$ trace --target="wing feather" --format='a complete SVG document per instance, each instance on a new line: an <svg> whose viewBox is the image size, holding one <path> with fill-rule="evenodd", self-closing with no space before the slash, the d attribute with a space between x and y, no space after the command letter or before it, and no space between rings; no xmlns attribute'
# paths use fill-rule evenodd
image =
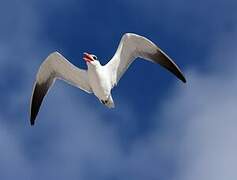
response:
<svg viewBox="0 0 237 180"><path fill-rule="evenodd" d="M92 91L89 84L87 75L87 71L78 68L72 64L64 57L59 53L58 52L54 52L49 55L42 64L39 69L37 74L36 81L34 85L33 91L31 99L30 121L31 125L34 125L36 117L38 113L43 100L45 96L56 79L60 79L65 81L70 84L79 88L89 93L93 92Z"/></svg>
<svg viewBox="0 0 237 180"><path fill-rule="evenodd" d="M184 76L178 66L173 62L171 58L167 55L157 46L151 41L148 39L139 35L131 33L127 33L125 34L124 34L120 42L117 50L115 54L112 58L106 65L107 68L111 75L111 79L113 86L117 84L122 76L129 67L132 62L137 58L139 57L152 62L160 64L162 66L171 72L178 77L181 81L186 82L186 80Z"/></svg>

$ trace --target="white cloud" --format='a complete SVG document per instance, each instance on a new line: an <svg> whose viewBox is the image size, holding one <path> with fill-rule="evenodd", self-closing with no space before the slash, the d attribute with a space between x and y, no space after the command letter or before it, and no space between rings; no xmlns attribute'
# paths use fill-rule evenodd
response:
<svg viewBox="0 0 237 180"><path fill-rule="evenodd" d="M235 59L237 58L236 53L236 47L232 46L234 40L228 37L235 37L236 33L232 34L225 34L224 38L218 43L218 46L214 47L210 57L214 59L208 59L211 68L209 72L203 72L192 70L187 73L188 81L186 88L178 88L180 93L174 93L173 97L168 99L163 109L164 118L164 126L166 130L165 135L172 140L172 153L177 166L178 171L174 179L191 180L201 179L205 180L212 179L228 179L233 180L237 178L236 166L237 158L236 154L237 150L237 112L236 110L237 74L235 70L236 64Z"/></svg>
<svg viewBox="0 0 237 180"><path fill-rule="evenodd" d="M179 153L178 163L180 170L180 179L236 179L237 175L235 170L236 164L236 158L235 153L237 150L237 144L236 140L237 136L237 121L236 123L237 113L235 109L236 105L235 101L236 97L237 84L233 82L236 77L231 77L231 79L223 79L217 76L215 78L211 77L202 76L195 79L192 75L191 77L193 79L191 82L193 87L189 88L188 92L181 93L181 98L177 101L170 101L171 105L171 108L176 108L179 113L174 113L174 115L168 115L169 119L178 119L180 125L176 127L181 135L177 141ZM169 112L172 114L173 111Z"/></svg>

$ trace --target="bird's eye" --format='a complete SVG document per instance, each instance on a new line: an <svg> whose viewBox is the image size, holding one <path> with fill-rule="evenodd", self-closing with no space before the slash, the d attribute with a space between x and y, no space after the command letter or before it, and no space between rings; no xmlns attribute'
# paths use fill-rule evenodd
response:
<svg viewBox="0 0 237 180"><path fill-rule="evenodd" d="M97 60L97 56L93 55L93 59L96 60Z"/></svg>

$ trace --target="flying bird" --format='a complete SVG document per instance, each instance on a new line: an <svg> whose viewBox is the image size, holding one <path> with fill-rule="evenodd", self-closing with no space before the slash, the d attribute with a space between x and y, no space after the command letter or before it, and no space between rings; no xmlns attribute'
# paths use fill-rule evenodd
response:
<svg viewBox="0 0 237 180"><path fill-rule="evenodd" d="M170 57L163 52L160 48L147 38L133 33L127 33L122 36L116 52L110 61L106 65L101 65L99 61L95 55L87 53L85 53L83 58L87 65L87 70L78 68L72 64L62 55L58 52L51 53L44 61L39 68L34 85L31 100L31 104L30 121L31 125L35 125L35 120L40 108L42 101L52 85L53 85L56 79L63 80L72 85L88 93L92 93L99 99L101 103L105 105L109 108L115 107L111 92L112 88L116 86L122 76L134 60L139 57L154 63L158 63L179 78L182 82L186 82L185 78L178 66L174 63Z"/></svg>

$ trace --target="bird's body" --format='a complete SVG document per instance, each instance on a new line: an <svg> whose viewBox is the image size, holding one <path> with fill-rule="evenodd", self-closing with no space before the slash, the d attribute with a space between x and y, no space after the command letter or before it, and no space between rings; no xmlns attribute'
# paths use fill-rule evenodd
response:
<svg viewBox="0 0 237 180"><path fill-rule="evenodd" d="M176 64L157 46L151 41L144 37L130 33L123 34L123 36L119 44L117 51L110 61L106 65L101 65L96 56L91 54L85 53L83 58L86 62L88 69L84 70L78 68L72 64L63 56L57 52L51 53L42 64L39 69L33 91L31 102L31 125L33 125L44 97L47 93L50 87L52 86L56 79L61 79L83 90L88 93L92 93L105 105L110 108L115 107L111 93L112 88L115 87L124 73L135 59L139 57L152 62L157 63L166 68L184 82L186 82L185 78Z"/></svg>
<svg viewBox="0 0 237 180"><path fill-rule="evenodd" d="M100 65L100 63L92 64L88 62L87 61L88 70L87 70L89 81L89 83L95 96L102 102L108 102L102 104L108 105L112 104L112 106L107 106L110 107L114 107L114 104L112 100L111 91L112 87L111 82L111 78L107 75L109 74L105 66Z"/></svg>

